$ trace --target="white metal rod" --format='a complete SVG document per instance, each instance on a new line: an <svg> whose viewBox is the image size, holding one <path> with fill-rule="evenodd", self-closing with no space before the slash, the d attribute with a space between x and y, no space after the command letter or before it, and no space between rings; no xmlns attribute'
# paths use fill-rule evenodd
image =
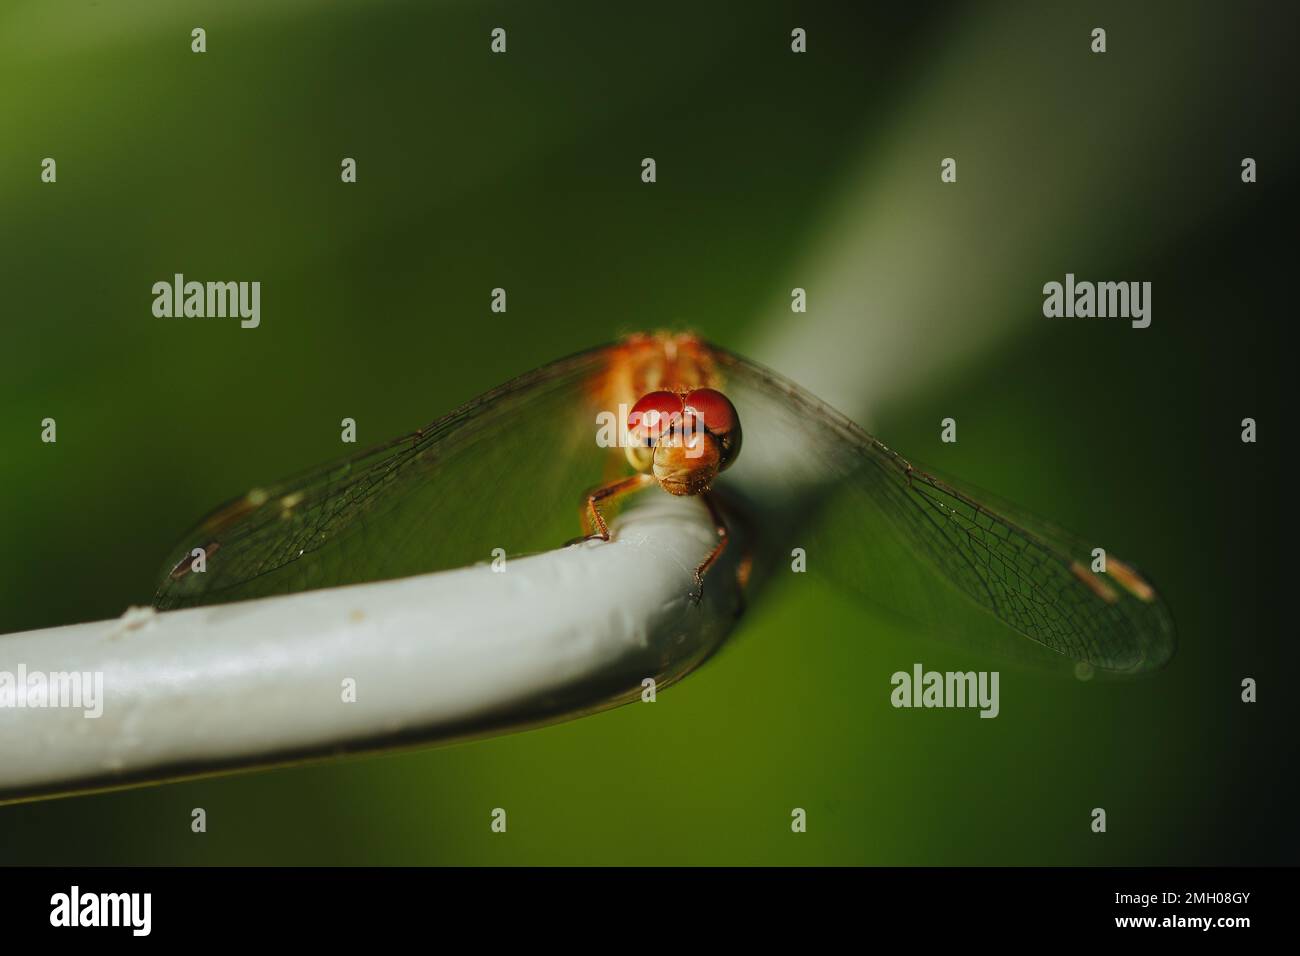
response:
<svg viewBox="0 0 1300 956"><path fill-rule="evenodd" d="M409 578L166 613L134 610L121 619L32 631L0 637L0 674L102 674L103 699L99 717L86 717L86 707L0 706L0 800L29 798L379 747L427 742L514 728L595 710L638 698L648 677L660 687L686 673L719 645L735 619L734 560L712 568L700 605L692 604L693 572L717 540L703 503L655 493L625 514L616 538L508 561L501 572L484 565ZM40 698L25 686L17 692L24 704ZM355 702L345 701L347 680L355 681Z"/></svg>

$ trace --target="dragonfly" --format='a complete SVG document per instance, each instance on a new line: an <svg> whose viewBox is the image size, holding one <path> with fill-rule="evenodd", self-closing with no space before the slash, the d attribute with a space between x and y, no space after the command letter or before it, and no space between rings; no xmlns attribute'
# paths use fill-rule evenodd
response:
<svg viewBox="0 0 1300 956"><path fill-rule="evenodd" d="M576 524L588 538L610 539L618 533L609 516L626 498L661 492L701 502L717 530L717 545L696 571L697 587L714 586L708 572L728 546L730 523L747 522L763 530L735 585L742 588L784 566L795 549L884 611L960 642L964 631L995 636L989 645L1001 651L1027 644L1052 656L1109 672L1134 673L1159 669L1174 653L1174 630L1169 610L1147 577L1133 565L1107 553L1104 571L1093 570L1093 548L1082 538L955 481L921 469L781 374L689 333L640 333L547 364L489 391L412 434L281 482L256 488L216 509L187 534L168 561L154 600L159 609L171 609L400 577L481 563L496 547L516 555L548 550L572 539Z"/></svg>

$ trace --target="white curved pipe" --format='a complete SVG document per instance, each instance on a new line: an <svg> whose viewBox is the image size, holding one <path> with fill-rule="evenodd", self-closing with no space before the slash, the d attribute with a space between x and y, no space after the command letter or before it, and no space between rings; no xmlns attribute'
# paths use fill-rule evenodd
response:
<svg viewBox="0 0 1300 956"><path fill-rule="evenodd" d="M638 699L648 678L660 688L690 670L720 644L735 617L734 558L711 569L700 604L692 604L693 572L716 543L716 532L701 502L654 494L627 511L612 542L588 542L544 554L508 560L501 571L483 565L410 578L162 613L139 608L116 620L30 631L0 638L0 674L78 672L102 675L102 715L90 718L82 707L0 706L0 800L30 798L355 750L441 740L533 724ZM345 681L354 681L355 702L345 701ZM26 686L17 693L24 704L35 696Z"/></svg>

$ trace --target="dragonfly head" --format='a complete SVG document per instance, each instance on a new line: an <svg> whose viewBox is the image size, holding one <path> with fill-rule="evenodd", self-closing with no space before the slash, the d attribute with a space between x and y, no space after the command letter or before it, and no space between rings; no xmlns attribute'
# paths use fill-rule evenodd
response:
<svg viewBox="0 0 1300 956"><path fill-rule="evenodd" d="M701 388L682 393L663 390L651 392L642 397L629 412L626 451L628 460L637 471L653 475L663 489L674 495L689 496L707 492L718 474L733 464L741 450L742 434L738 413L728 398L716 389Z"/></svg>

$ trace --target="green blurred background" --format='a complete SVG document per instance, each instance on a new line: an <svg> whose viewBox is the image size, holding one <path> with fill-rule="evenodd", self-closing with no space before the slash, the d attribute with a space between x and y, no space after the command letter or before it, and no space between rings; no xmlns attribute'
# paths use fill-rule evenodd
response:
<svg viewBox="0 0 1300 956"><path fill-rule="evenodd" d="M1295 862L1293 631L1281 618L1283 487L1272 477L1283 432L1282 338L1294 316L1295 76L1287 46L1295 27L1275 4L928 5L913 11L799 3L308 3L10 0L0 10L0 487L4 493L0 633L107 617L150 600L158 567L181 533L214 503L338 455L338 420L355 417L363 445L405 433L517 373L636 328L687 327L743 352L799 330L788 292L818 270L850 301L860 267L899 309L837 327L834 351L872 366L875 336L895 336L928 309L956 317L975 345L934 375L890 363L903 382L872 403L870 427L902 452L1088 533L1141 564L1165 592L1179 627L1179 652L1167 670L1140 682L1081 682L1003 669L1001 717L890 708L888 675L919 660L938 669L994 669L1000 662L924 645L810 576L783 576L714 660L651 707L635 706L540 730L450 747L0 809L0 863L477 863L1195 864ZM1063 274L1154 282L1154 325L1043 319L1040 287ZM179 271L197 279L260 279L263 324L153 318L150 285ZM899 260L834 264L849 234ZM493 26L510 31L507 56L487 53ZM958 184L939 184L939 159L958 157ZM960 442L940 444L938 421L958 417ZM1260 421L1260 445L1237 439L1245 415ZM1241 156L1259 160L1260 183L1240 183ZM1242 677L1260 680L1260 703L1239 702ZM509 834L490 833L489 811L508 808ZM789 53L791 27L808 30L809 53ZM488 312L492 287L508 288L509 312ZM1110 51L1090 54L1088 33L1106 26ZM641 157L657 158L659 183L640 183ZM1108 809L1108 834L1088 831L1092 807ZM358 159L358 183L338 182L342 157ZM209 833L191 834L189 810L207 808ZM58 419L58 445L38 441L44 417ZM58 184L38 181L43 157L57 158ZM789 832L793 806L808 809L808 833ZM192 27L207 29L208 53L190 53Z"/></svg>

